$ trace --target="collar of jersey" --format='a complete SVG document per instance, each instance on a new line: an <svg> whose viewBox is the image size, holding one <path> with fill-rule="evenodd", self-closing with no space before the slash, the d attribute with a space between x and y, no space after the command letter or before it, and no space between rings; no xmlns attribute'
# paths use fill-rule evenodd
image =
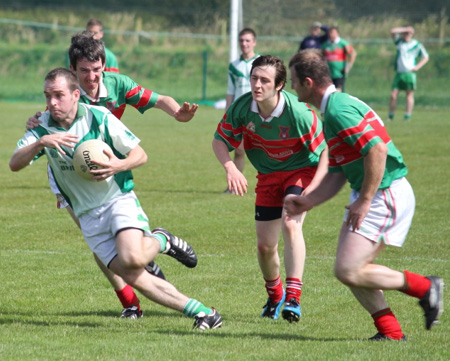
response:
<svg viewBox="0 0 450 361"><path fill-rule="evenodd" d="M329 98L332 93L336 92L336 88L334 84L331 84L326 90L322 99L321 103L320 108L322 119L323 121L323 116L325 113L327 105Z"/></svg>
<svg viewBox="0 0 450 361"><path fill-rule="evenodd" d="M283 111L286 103L286 101L282 90L280 93L279 101L277 105L268 118L263 118L259 113L259 111L257 103L255 100L252 100L251 107L251 111L258 114L262 120L262 122L264 122L268 123L275 117L279 118Z"/></svg>

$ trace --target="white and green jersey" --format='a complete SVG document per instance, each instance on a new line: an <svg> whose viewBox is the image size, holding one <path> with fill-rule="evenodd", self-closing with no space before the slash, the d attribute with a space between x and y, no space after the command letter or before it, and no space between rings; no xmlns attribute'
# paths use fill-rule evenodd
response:
<svg viewBox="0 0 450 361"><path fill-rule="evenodd" d="M27 131L22 139L18 141L17 149L25 147L32 144L45 135L67 133L78 135L79 139L77 146L84 141L91 139L100 139L108 144L117 158L124 159L128 153L138 145L140 141L124 124L109 112L106 108L79 103L76 119L68 130L60 127L52 118L48 110L39 118L42 123L36 128ZM101 182L85 180L76 173L73 164L73 155L76 148L62 147L67 154L61 154L56 148L45 148L36 156L35 160L41 156L46 154L53 175L59 189L78 217L83 214L108 202L123 193L131 191L134 185L131 171L121 172Z"/></svg>
<svg viewBox="0 0 450 361"><path fill-rule="evenodd" d="M419 58L426 58L429 56L424 46L418 41L414 39L408 42L399 37L395 39L395 44L397 48L397 51L395 63L395 70L400 73L405 73L410 72L415 67L417 63Z"/></svg>
<svg viewBox="0 0 450 361"><path fill-rule="evenodd" d="M250 74L253 62L256 58L260 56L258 53L254 57L246 61L242 56L229 64L228 75L228 84L227 95L234 95L234 101L242 95L250 91L251 91L250 78Z"/></svg>

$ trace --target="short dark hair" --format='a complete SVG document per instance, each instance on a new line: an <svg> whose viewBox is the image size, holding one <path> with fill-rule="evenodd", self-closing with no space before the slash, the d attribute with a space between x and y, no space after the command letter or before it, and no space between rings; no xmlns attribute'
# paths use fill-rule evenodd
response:
<svg viewBox="0 0 450 361"><path fill-rule="evenodd" d="M281 90L283 89L286 83L287 76L287 72L286 68L282 59L272 55L263 55L256 58L253 62L250 74L251 76L253 69L257 67L270 66L274 67L276 71L275 78L275 85L276 87L282 84Z"/></svg>
<svg viewBox="0 0 450 361"><path fill-rule="evenodd" d="M249 28L245 28L240 31L238 36L241 37L241 36L247 34L251 34L256 40L256 33L253 29Z"/></svg>
<svg viewBox="0 0 450 361"><path fill-rule="evenodd" d="M338 26L331 26L330 28L329 26L329 31L333 30L337 30L335 31L339 32L339 30Z"/></svg>
<svg viewBox="0 0 450 361"><path fill-rule="evenodd" d="M289 63L289 68L294 67L296 75L300 82L303 83L307 77L311 78L320 87L325 87L333 83L332 82L329 67L327 62L322 52L318 49L305 49L300 51L292 57Z"/></svg>
<svg viewBox="0 0 450 361"><path fill-rule="evenodd" d="M54 81L59 77L64 77L66 80L70 91L72 94L75 90L79 89L79 83L77 77L72 72L67 69L63 68L55 68L48 73L45 78L45 81Z"/></svg>
<svg viewBox="0 0 450 361"><path fill-rule="evenodd" d="M94 38L92 33L88 31L84 31L76 34L71 38L71 44L69 48L69 55L70 65L75 69L76 69L78 61L84 58L91 62L101 60L104 65L106 61L105 49L104 45L102 41Z"/></svg>
<svg viewBox="0 0 450 361"><path fill-rule="evenodd" d="M103 29L103 25L101 21L101 20L95 18L91 18L87 23L86 28L93 26L98 26L102 29Z"/></svg>

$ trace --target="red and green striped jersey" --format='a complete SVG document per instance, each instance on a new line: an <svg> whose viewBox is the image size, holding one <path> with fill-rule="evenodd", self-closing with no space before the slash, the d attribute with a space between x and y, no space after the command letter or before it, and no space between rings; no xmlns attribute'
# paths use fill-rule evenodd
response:
<svg viewBox="0 0 450 361"><path fill-rule="evenodd" d="M236 100L230 107L219 124L214 135L215 139L225 142L230 151L238 147L243 139L246 155L258 172L266 174L278 171L289 171L306 167L317 166L320 154L325 147L325 140L322 130L322 125L315 112L307 105L298 101L297 97L287 92L281 91L278 105L269 118L263 120L257 111L257 104L253 100L251 93L246 93Z"/></svg>
<svg viewBox="0 0 450 361"><path fill-rule="evenodd" d="M113 113L117 118L121 119L127 105L130 105L137 109L140 113L143 113L154 106L158 98L159 94L150 90L146 89L127 76L122 74L107 72L102 72L102 82L100 86L100 94L98 99L94 99L88 95L81 89L81 95L79 102L94 105L103 106Z"/></svg>
<svg viewBox="0 0 450 361"><path fill-rule="evenodd" d="M353 53L354 49L346 40L339 38L337 42L333 43L329 40L322 45L322 49L325 57L328 63L332 79L342 78L345 77L345 68L347 59L347 55Z"/></svg>
<svg viewBox="0 0 450 361"><path fill-rule="evenodd" d="M113 52L108 49L105 46L105 67L104 71L119 73L119 65L116 57Z"/></svg>
<svg viewBox="0 0 450 361"><path fill-rule="evenodd" d="M341 92L334 92L329 97L324 116L324 132L329 150L329 172L343 172L350 184L352 189L359 191L362 185L364 174L364 157L372 146L380 142L385 143L388 150L385 173L379 188L384 189L389 187L394 180L406 176L407 168L400 153L389 136L380 117L366 104L357 98Z"/></svg>

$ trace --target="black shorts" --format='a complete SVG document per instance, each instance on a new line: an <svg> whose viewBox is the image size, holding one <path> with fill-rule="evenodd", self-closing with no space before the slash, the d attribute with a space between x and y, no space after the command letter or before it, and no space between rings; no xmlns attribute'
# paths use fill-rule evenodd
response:
<svg viewBox="0 0 450 361"><path fill-rule="evenodd" d="M269 221L281 218L282 212L283 207L273 207L261 206L255 205L255 221ZM304 188L295 185L287 188L285 194L286 195L290 194L299 195L303 192Z"/></svg>
<svg viewBox="0 0 450 361"><path fill-rule="evenodd" d="M332 79L333 83L337 89L338 88L339 88L343 90L344 89L344 85L345 81L346 78L342 77L343 78L338 78Z"/></svg>

